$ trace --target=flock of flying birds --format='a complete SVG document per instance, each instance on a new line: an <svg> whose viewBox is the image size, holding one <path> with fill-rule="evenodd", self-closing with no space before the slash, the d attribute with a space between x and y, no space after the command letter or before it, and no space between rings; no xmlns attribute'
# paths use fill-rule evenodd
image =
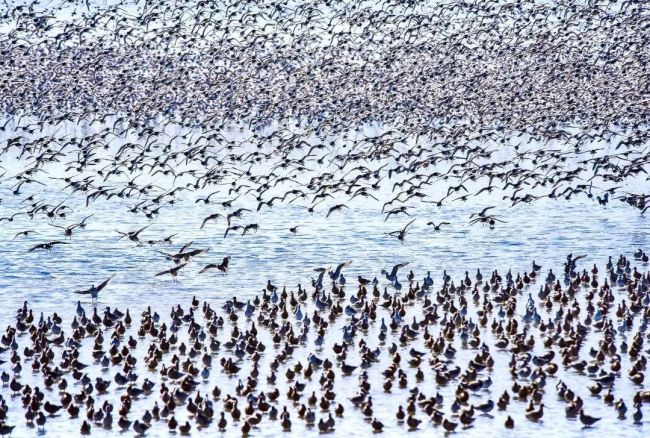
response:
<svg viewBox="0 0 650 438"><path fill-rule="evenodd" d="M58 185L68 194L85 198L86 208L101 200L120 201L119 207L153 221L179 201L191 199L206 207L202 228L221 224L224 236L264 231L258 223L244 223L247 214L293 204L324 218L344 213L359 203L377 206L389 221L403 221L391 235L404 240L421 204L446 205L453 202L470 202L478 196L502 197L507 205L584 196L605 205L615 198L645 213L647 201L648 123L648 13L641 3L600 1L539 4L531 1L371 2L317 1L294 5L283 2L108 2L106 6L69 1L23 4L8 8L0 18L2 51L0 89L4 117L0 153L3 158L2 184L19 202L6 201L2 220L68 218L74 210L67 204L39 196L39 191ZM494 226L504 220L495 212L473 216L468 223ZM85 224L60 225L66 237ZM49 242L38 248L47 249L62 242ZM289 224L295 234L300 224Z"/></svg>
<svg viewBox="0 0 650 438"><path fill-rule="evenodd" d="M622 202L644 214L648 208L649 114L650 10L640 1L443 0L439 2L317 0L301 2L267 0L185 1L181 0L59 1L5 2L0 8L0 227L6 222L26 224L12 237L29 251L55 251L96 220L98 202L112 206L149 224L115 231L115 238L143 245L169 244L183 232L154 238L145 232L159 217L188 201L202 208L201 229L225 238L271 231L247 217L285 208L303 208L303 221L328 219L367 205L396 227L386 235L404 243L414 226L437 232L459 224L417 218L428 205L440 207L488 198L496 205L475 208L463 226L508 226L499 209L548 200L569 201L580 197L599 206ZM359 277L359 287L344 310L344 263L335 270L322 269L311 293L302 290L277 297L274 285L252 305L232 300L222 318L206 303L172 311L170 324L145 311L137 334L151 341L145 358L149 371L160 371L167 383L139 382L134 369L136 338L124 339L126 315L106 310L103 318L80 313L67 337L54 317L38 323L26 307L19 311L16 327L9 327L1 341L12 350L11 392L23 400L27 420L41 425L64 408L74 417L83 404L89 412L81 430L88 433L93 423L110 428L115 415L123 428L145 433L153 419L128 420L131 400L160 391L155 417L168 418L170 430L190 431L193 425L176 423L171 405L186 405L198 427L208 427L216 408L205 394L192 401L199 371L191 358L201 356L205 373L220 350L215 336L229 326L231 357L221 363L226 373L236 375L244 356L255 364L253 371L223 403L246 434L274 409L286 430L291 428L292 407L278 413L274 396L256 390L260 346L255 325L237 329L238 312L256 318L273 339L276 371L306 339L310 320L322 341L329 321L348 316L346 335L372 323L381 296L392 328L382 334L397 332L402 346L391 350L393 364L383 376L414 382L401 367L399 351L422 331L432 352L410 352L416 368L427 357L440 381L455 382L458 420L468 427L474 420L474 408L488 415L495 403L476 406L466 400L483 386L495 349L514 348L510 370L527 381L513 395L531 403L526 417L542 418L543 387L554 359L553 342L564 366L576 362L587 329L570 310L538 331L556 332L543 356L532 355L528 329L511 314L507 328L498 322L499 341L491 347L480 340L485 327L463 314L464 298L446 275L436 304L428 296L428 280L418 283L411 276L406 296L367 295L376 283ZM93 357L105 367L120 366L114 385L125 390L118 413L91 393L105 393L111 381L90 382L77 355L87 337L95 338ZM400 419L417 429L420 409L450 432L457 426L438 409L444 402L414 388ZM346 348L356 348L351 334L322 372L318 395L323 413L334 405L334 376L356 372L345 361ZM504 281L495 273L486 286L477 318L486 319L495 298L500 309L516 308L519 279ZM607 270L632 296L621 312L647 298L647 276L629 276L624 258ZM19 366L29 359L47 388L58 385L62 400L42 403L43 392L19 383ZM189 242L176 251L157 251L174 265L156 274L173 278L195 257L208 251ZM544 297L549 309L568 303L583 285L570 257L567 290L558 285ZM314 353L306 363L286 370L294 409L301 405L302 388L294 376L319 371L323 361ZM455 332L466 342L476 339L476 356L464 369L452 364ZM594 277L588 315L609 310L610 286ZM363 365L354 405L373 419L370 381ZM611 348L616 332L607 317L601 317L601 352L621 367ZM409 327L401 324L409 302L424 301L425 319ZM559 391L586 426L593 422L565 383ZM176 331L187 324L191 356L175 351ZM368 367L378 355L362 341L357 350ZM394 293L401 293L398 268L385 275ZM111 279L77 292L95 299ZM199 270L228 272L230 256ZM60 239L33 241L45 228L58 229ZM20 357L15 339L29 331L31 342ZM317 423L321 433L335 428L331 412ZM480 293L467 277L460 287L480 302ZM317 310L310 319L300 308L311 295ZM299 416L314 424L314 411L303 404ZM444 313L439 336L425 332ZM332 295L325 294L322 280L327 273L333 282ZM3 403L0 433L10 432ZM300 314L294 327L287 322L287 309ZM238 395L246 399L245 417L237 409ZM298 235L302 223L291 224L283 231ZM54 362L54 346L62 346L60 365ZM66 392L73 376L79 393ZM376 432L384 427L377 417L370 422ZM637 360L632 377L642 372ZM102 339L111 332L111 348Z"/></svg>

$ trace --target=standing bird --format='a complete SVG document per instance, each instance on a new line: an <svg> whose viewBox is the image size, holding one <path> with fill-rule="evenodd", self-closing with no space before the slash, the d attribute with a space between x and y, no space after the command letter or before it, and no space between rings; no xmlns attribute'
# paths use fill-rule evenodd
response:
<svg viewBox="0 0 650 438"><path fill-rule="evenodd" d="M597 422L601 420L601 418L598 418L590 416L585 414L583 409L580 409L579 414L579 419L584 426L586 428L590 427Z"/></svg>
<svg viewBox="0 0 650 438"><path fill-rule="evenodd" d="M2 423L4 424L0 424L0 436L12 435L11 434L12 432L15 427L16 426L10 426L6 424Z"/></svg>

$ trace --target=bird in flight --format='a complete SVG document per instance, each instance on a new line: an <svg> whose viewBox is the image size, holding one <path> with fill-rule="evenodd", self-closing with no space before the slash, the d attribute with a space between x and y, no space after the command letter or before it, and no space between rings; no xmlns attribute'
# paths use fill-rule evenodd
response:
<svg viewBox="0 0 650 438"><path fill-rule="evenodd" d="M485 208L480 212L476 213L472 213L470 216L470 220L471 219L475 216L477 216L481 218L486 217L486 214L488 210L495 208L495 206L489 206Z"/></svg>
<svg viewBox="0 0 650 438"><path fill-rule="evenodd" d="M63 230L65 238L68 239L68 238L72 239L72 233L75 228L80 227L80 224L75 224L68 226L62 226L54 224L48 224L52 226Z"/></svg>
<svg viewBox="0 0 650 438"><path fill-rule="evenodd" d="M225 218L224 216L218 213L216 213L208 216L204 219L200 228L201 230L205 226L207 222L214 220L216 221L216 219L220 217Z"/></svg>
<svg viewBox="0 0 650 438"><path fill-rule="evenodd" d="M394 265L390 273L383 269L381 270L381 274L385 275L388 280L392 282L396 281L398 270L408 265L410 263L408 262L403 262L405 263L401 263Z"/></svg>
<svg viewBox="0 0 650 438"><path fill-rule="evenodd" d="M242 214L245 212L250 212L251 210L244 208L239 208L239 209L229 214L228 214L227 218L228 226L230 226L231 220L233 218L241 218Z"/></svg>
<svg viewBox="0 0 650 438"><path fill-rule="evenodd" d="M150 226L148 225L134 232L121 232L116 230L116 232L120 234L122 236L117 240L120 240L125 237L139 245L141 245L141 243L139 239L139 234L147 228Z"/></svg>
<svg viewBox="0 0 650 438"><path fill-rule="evenodd" d="M428 222L427 224L428 226L432 226L434 227L434 231L440 231L442 226L445 225L450 225L450 223L448 222L441 222L438 224L433 223L435 222Z"/></svg>
<svg viewBox="0 0 650 438"><path fill-rule="evenodd" d="M171 275L173 281L177 281L178 272L184 267L188 264L186 263L182 263L170 269L155 274L155 276L162 276L167 274Z"/></svg>
<svg viewBox="0 0 650 438"><path fill-rule="evenodd" d="M90 295L92 300L96 300L100 291L104 289L112 278L114 277L114 274L109 277L103 282L97 286L93 285L89 288L84 290L80 290L73 292L76 294L86 295Z"/></svg>
<svg viewBox="0 0 650 438"><path fill-rule="evenodd" d="M94 214L92 214L90 215L85 217L82 221L77 224L80 229L85 229L87 225L86 221L90 218L94 216Z"/></svg>
<svg viewBox="0 0 650 438"><path fill-rule="evenodd" d="M23 231L16 233L12 240L14 240L20 236L27 236L32 233L34 233L39 234L34 230L26 230L24 231Z"/></svg>
<svg viewBox="0 0 650 438"><path fill-rule="evenodd" d="M415 220L416 219L412 219L406 226L400 230L395 231L387 233L389 235L395 237L403 243L410 226L412 225Z"/></svg>
<svg viewBox="0 0 650 438"><path fill-rule="evenodd" d="M503 220L499 219L496 216L492 215L487 215L485 216L480 216L476 217L469 222L471 226L472 225L479 223L483 223L484 225L488 225L492 230L496 224L496 222L505 223Z"/></svg>
<svg viewBox="0 0 650 438"><path fill-rule="evenodd" d="M344 208L348 208L349 210L349 207L343 204L339 204L332 206L329 210L326 216L327 219L333 212L340 211Z"/></svg>
<svg viewBox="0 0 650 438"><path fill-rule="evenodd" d="M352 260L350 260L337 265L337 266L335 270L329 274L330 278L334 281L338 280L341 274L343 268L348 266L352 264Z"/></svg>
<svg viewBox="0 0 650 438"><path fill-rule="evenodd" d="M200 274L205 272L211 269L217 269L224 274L226 274L228 269L229 264L231 257L226 255L220 264L216 264L212 263L207 265L199 271Z"/></svg>
<svg viewBox="0 0 650 438"><path fill-rule="evenodd" d="M65 244L69 244L68 242L60 241L52 241L44 243L43 243L36 245L28 250L28 252L33 252L33 251L42 249L43 250L51 251L54 246L56 245Z"/></svg>

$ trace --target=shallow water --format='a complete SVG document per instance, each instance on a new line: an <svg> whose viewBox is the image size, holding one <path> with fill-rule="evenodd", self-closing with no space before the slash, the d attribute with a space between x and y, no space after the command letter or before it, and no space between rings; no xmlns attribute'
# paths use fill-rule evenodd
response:
<svg viewBox="0 0 650 438"><path fill-rule="evenodd" d="M530 269L532 260L543 266L542 275L550 268L560 272L567 253L589 255L578 266L586 269L596 262L603 273L608 256L628 255L648 245L645 219L629 207L614 202L601 209L589 200L556 201L544 200L531 205L517 205L503 218L508 222L493 228L467 225L467 217L482 205L453 204L442 209L419 206L417 225L403 243L384 234L402 227L406 217L384 222L374 206L357 205L344 214L310 218L303 208L284 205L271 211L248 213L242 223L258 222L261 228L256 234L223 236L223 221L198 229L207 209L187 198L149 224L111 201L100 200L83 210L83 200L72 197L65 202L79 205L84 214L72 214L67 223L93 212L94 216L85 230L75 230L69 245L56 246L51 253L26 250L34 244L61 237L61 231L43 220L4 222L1 232L0 263L3 267L0 290L5 305L0 308L0 320L4 326L12 322L14 311L25 299L34 310L48 315L55 311L64 318L63 328L68 327L79 297L71 292L100 282L113 272L116 276L101 294L97 306L100 311L107 306L130 309L135 318L148 306L167 318L172 304L181 303L185 308L193 295L217 308L234 295L241 301L255 297L270 278L274 284L294 291L299 283L308 288L313 269L352 260L352 264L343 271L348 281L348 297L358 275L379 279L381 289L388 284L378 271L404 261L410 264L400 272L400 280L406 285L406 273L412 269L420 280L429 270L434 280L433 291L441 286L443 269L458 281L466 269L473 275L479 267L486 276L495 268L503 275L510 268L514 274ZM524 418L525 403L512 400L507 412L516 420L514 432L503 429L504 412L493 411L494 420L478 415L473 427L462 432L471 436L488 433L518 436L531 433L584 434L578 421L564 417L564 404L558 401L553 387L560 377L585 399L585 410L591 415L605 417L591 433L640 434L646 426L634 425L630 419L617 420L614 410L588 394L589 379L561 368L557 378L549 378L544 399L547 409L542 423L532 423ZM383 421L390 436L407 429L394 419L397 404L406 405L407 389L394 388L391 394L383 394L381 372L391 359L384 351L379 363L369 369L375 415ZM359 369L350 377L337 377L335 392L347 410L343 418L337 418L336 433L368 434L372 429L346 398L355 394ZM190 240L193 248L210 248L209 252L196 258L182 270L177 281L153 275L171 266L157 250L171 252ZM475 405L489 398L495 399L513 383L507 369L510 353L493 351L496 364L491 375L493 385L470 398ZM158 239L180 231L173 245L138 246L120 237L114 230L129 231L148 225L140 239ZM66 413L46 423L45 434L55 437L78 432L81 420L68 421ZM218 366L212 368L210 380L199 387L204 394L218 384L225 394L233 394L238 380L219 373ZM446 399L442 409L448 416L454 385L439 388L429 375L418 387L429 396L438 392ZM341 330L346 317L341 315L328 333L320 358L334 358L330 345L342 341ZM26 426L17 399L12 399L9 419L18 426L13 436L30 436L37 431ZM313 349L313 330L309 342L277 373L283 398L287 387L284 368L304 360ZM632 415L631 397L637 389L626 377L617 380L615 395L624 398ZM214 272L197 274L207 262L220 262L225 255L232 256L228 276ZM278 422L265 422L261 429L254 429L252 436L275 436L282 430ZM376 339L377 322L366 338L370 347L385 349L399 333L391 333L384 345ZM133 404L131 420L152 407L152 400L143 398ZM477 351L461 348L457 339L458 354L455 363L463 367ZM261 363L260 387L268 392L272 387L265 382L266 364L274 357L268 350ZM518 304L522 315L528 290L535 298L541 280L524 290ZM452 222L436 234L423 223L427 220ZM401 348L403 361L407 361L409 348L424 349L421 338ZM293 431L318 433L317 428L308 429L293 413ZM165 422L155 422L149 436L167 435ZM120 429L115 424L110 432L94 425L92 435L112 436ZM81 362L90 363L91 340L86 338ZM40 233L11 240L15 233L32 227ZM26 361L20 382L27 383L34 380ZM113 376L93 366L87 374L109 378ZM303 401L318 385L316 376L304 392ZM359 364L358 353L350 350L346 363ZM113 391L97 400L115 401L121 391ZM3 208L9 208L15 198L5 190ZM409 388L413 388L415 369L403 364L409 375ZM430 434L433 427L429 422L413 435ZM192 434L215 435L215 427L198 432L194 426ZM139 375L158 382L158 374L142 371ZM181 405L175 418L184 423L186 413ZM223 342L228 339L230 328L224 329L218 337ZM229 419L228 435L240 434ZM287 228L300 223L298 235L291 234ZM417 306L409 309L406 320L418 314ZM50 187L47 196L67 196ZM81 302L90 314L91 302ZM270 346L270 339L260 335L261 341ZM544 320L555 313L547 314L539 308ZM535 353L543 353L543 346L536 346ZM221 412L221 405L215 402L215 412ZM623 371L630 364L624 356ZM56 390L47 395L57 399ZM9 398L7 387L1 391ZM440 326L431 326L433 334ZM470 304L470 315L476 309Z"/></svg>
<svg viewBox="0 0 650 438"><path fill-rule="evenodd" d="M72 292L101 282L111 275L115 275L95 304L85 298L80 301L89 316L95 308L101 313L108 306L122 310L129 308L135 322L126 334L135 336L141 312L149 307L169 323L170 308L178 303L187 309L193 296L217 309L233 296L245 301L259 295L268 280L281 288L286 285L288 290L295 291L299 284L311 291L311 279L318 267L333 267L349 259L353 262L343 270L347 279L346 298L340 304L345 307L356 288L356 277L379 278L379 288L390 295L403 296L408 286L406 275L411 269L420 282L429 270L435 282L427 298L434 299L443 282L442 275L445 270L458 284L467 270L472 280L478 268L487 279L492 270L497 269L503 276L510 268L514 274L530 271L532 260L543 266L541 278L521 291L517 301L517 315L523 316L528 294L531 294L544 321L555 317L558 303L548 312L536 297L543 278L551 267L559 275L567 254L587 254L586 258L579 263L578 269L588 269L597 263L603 279L605 264L609 256L616 258L621 253L630 257L637 248L648 249L647 220L634 209L614 199L603 208L595 200L580 196L559 200L543 199L530 204L518 204L512 207L507 199L512 193L506 191L476 198L470 195L485 185L486 177L472 185L464 176L446 181L434 181L433 185L422 189L426 194L425 203L445 196L450 182L464 181L468 188L469 202L447 201L442 209L430 204L410 201L409 212L413 217L402 215L387 220L380 212L382 203L394 196L394 183L402 177L386 176L380 190L373 192L380 200L352 200L338 192L339 198L326 200L311 216L306 209L311 204L303 199L293 202L278 203L271 209L264 207L257 212L256 193L241 197L232 208L245 207L253 210L234 222L241 225L259 223L259 231L244 236L239 232L232 232L224 239L225 224L223 218L200 228L203 218L216 211L226 215L227 211L217 204L207 206L194 202L217 187L194 192L180 192L174 207L166 205L154 220L148 220L142 215L127 212L141 199L100 198L86 206L86 193L69 194L61 180L49 179L73 174L78 178L95 174L99 167L115 160L115 150L129 141L140 144L145 141L129 132L125 138L110 138L111 150L94 147L96 156L101 158L99 166L92 164L81 170L84 174L75 174L74 168L68 173L48 162L36 178L45 185L36 184L24 185L19 196L12 195L14 180L9 179L31 165L32 157L20 159L11 153L0 155L0 175L6 168L8 173L0 178L0 217L8 217L24 208L24 199L31 194L53 205L61 201L73 208L66 218L49 221L41 216L31 220L25 216L17 216L14 221L0 221L0 300L0 327L15 324L15 311L25 300L38 318L42 313L46 318L55 311L64 318L62 326L68 335L79 296ZM601 398L591 396L587 388L593 376L582 374L561 366L556 376L548 378L544 398L546 412L541 422L526 421L524 414L528 402L514 400L511 388L514 381L508 367L511 354L494 348L495 336L488 328L481 329L481 340L488 345L495 362L494 368L478 372L480 378L492 377L491 387L471 393L470 403L478 404L489 399L496 401L506 389L513 397L506 412L494 410L491 417L477 414L473 427L458 432L472 436L517 436L549 434L560 436L604 435L625 436L647 435L647 425L633 424L631 417L633 411L632 396L644 386L635 386L626 376L630 361L627 355L622 355L622 370L613 390L617 400L622 398L628 406L627 419L617 419L613 408L604 404ZM409 389L417 386L428 397L438 393L445 399L440 409L448 419L459 421L450 409L458 381L442 386L435 384L428 358L420 365L425 374L424 382L415 382L416 368L407 366L410 348L427 351L421 336L405 345L399 342L399 331L389 331L385 343L379 340L379 321L390 316L379 306L377 321L371 323L367 333L359 333L353 341L357 348L350 347L346 363L359 364L358 344L363 338L370 348L380 350L379 361L367 370L372 389L374 415L384 423L387 437L408 431L406 426L396 421L395 414L398 405L406 406ZM288 404L291 414L292 432L298 434L317 435L317 427L308 427L297 416L293 404L287 401L286 392L291 384L285 377L286 368L301 362L304 366L310 352L334 361L337 374L335 383L336 401L345 407L345 416L336 419L335 435L352 436L370 434L371 430L367 420L349 400L356 392L360 369L355 370L351 376L341 376L331 346L343 342L343 327L351 321L349 317L341 314L332 324L326 335L323 348L314 346L314 328L310 330L305 344L299 345L291 358L281 365L277 373L281 393L278 408ZM382 164L369 160L351 161L337 171L337 164L346 160L332 158L340 154L344 157L352 142L367 137L377 137L393 128L375 123L360 128L351 133L340 132L324 151L325 165L316 165L316 155L305 166L312 169L301 174L293 169L278 168L282 158L270 153L277 146L271 141L263 145L255 144L259 139L252 134L271 133L273 127L271 122L253 131L218 132L239 141L234 152L244 154L262 148L271 158L250 169L254 175L265 175L272 167L277 175L299 181L296 185L282 184L264 195L265 200L287 189L303 185L308 178L330 171L337 179L361 162L375 171ZM66 412L48 420L43 431L25 423L19 397L12 397L8 387L1 387L0 392L10 406L7 423L17 425L12 436L73 436L77 434L83 418L69 420ZM505 163L502 168L505 174L520 165L522 169L541 168L537 163L532 164L532 154L512 162L514 148L528 149L536 147L525 134L517 132L504 144L466 140L466 146L480 146L493 153L488 160ZM553 140L544 144L545 151L560 151L563 157L543 158L542 163L552 162L558 175L584 165L576 180L557 186L558 191L592 177L591 162L582 161L588 152L584 149L578 155L576 146ZM49 128L47 133L37 132L30 134L16 131L16 119L21 120L18 125L30 123L27 115L8 120L0 116L0 124L8 130L0 134L0 143L19 135L32 139L52 134L77 138L97 133L103 128L97 121L91 124L80 120L78 125L72 122ZM133 421L152 408L161 384L172 386L171 382L161 380L159 373L144 370L144 355L151 338L139 339L138 350L131 352L137 359L138 385L146 377L157 383L153 394L134 401L129 417ZM560 380L565 381L585 402L585 411L590 415L604 418L591 430L584 430L580 422L564 415L565 404L556 397L555 384ZM211 140L198 140L201 136L197 128L170 125L161 132L146 160L151 161L158 154L167 154L160 148L166 141L175 152L192 144L194 138L198 144L210 144ZM174 266L160 251L172 253L188 242L193 242L191 247L210 250L195 258L181 271L177 281L155 274ZM214 356L210 377L198 387L204 396L217 384L222 390L222 395L234 394L239 378L227 376L220 371L218 360L223 357L233 357L232 352L223 349ZM393 342L397 343L402 359L402 368L408 376L408 384L401 389L395 380L391 393L385 393L382 388L384 377L380 374L392 360L387 351ZM235 176L242 166L235 160L228 159L223 141L206 149L218 161L223 158L230 172L214 199L218 203L236 196L224 193L228 184L241 178ZM51 252L27 251L36 244L63 238L61 229L54 226L68 225L92 214L86 229L76 229L68 244L56 246ZM211 97L193 85L194 78L189 78L187 89L189 98L167 103L172 107L198 102L212 109L233 103ZM268 366L278 352L267 332L260 330L259 338L268 347L260 362L260 382L257 390L270 391L274 386L267 383ZM112 381L116 368L104 370L91 359L92 339L86 338L82 343L80 362L92 365L85 370L91 379L99 376ZM468 217L493 204L497 208L492 211L506 223L498 223L495 228L468 225ZM119 239L119 232L133 231L147 226L141 236L142 241L161 239L177 233L172 245L160 244L138 246L126 239ZM154 183L166 189L154 189L148 198L189 181L180 177L177 181L148 175L143 171L138 184ZM626 192L647 193L650 189L644 174L636 178L630 177L621 182L616 197ZM594 149L589 158L598 158L614 152L612 146L628 136L616 126L612 131L612 145L596 143L587 146ZM57 15L57 26L52 29L53 35L66 23L74 21L85 9L62 4L61 9L51 12ZM409 265L400 271L400 280L405 287L398 295L381 274L381 269L389 269L396 264L405 262ZM393 144L395 154L382 156L393 165L399 162L398 154L418 145L418 136L405 133L403 139ZM452 344L459 350L451 367L457 365L464 370L478 350L462 343L457 337ZM251 432L251 436L278 436L282 433L279 421L269 421L266 417L260 426ZM41 374L31 373L31 361L23 360L23 369L17 376L22 384L42 386ZM116 389L114 380L106 395L93 394L98 408L105 400L113 403L117 409L123 389ZM226 256L232 256L228 274L223 275L214 271L198 274L207 263L218 263ZM443 433L442 428L431 424L420 410L416 417L425 421L412 436L429 436L433 433ZM301 403L314 391L321 393L318 379L322 372L319 368L311 379L296 378L306 384ZM422 317L423 297L406 305L407 315L403 324ZM596 346L602 334L597 330L592 329L581 351L580 359L591 360L588 350ZM386 234L405 226L414 217L415 221L404 243ZM296 127L288 130L297 132L307 143L326 140L308 136L300 125L304 120L283 120ZM646 151L640 149L625 151L632 155L610 157L612 165L623 165ZM134 174L112 177L102 183L98 177L96 183L122 188ZM92 432L93 436L114 436L120 434L117 423L108 431L93 423ZM434 168L444 174L463 157L458 156L456 161L443 159L428 169L433 172ZM168 436L165 421L156 421L148 432L148 436ZM193 426L192 434L198 436L221 435L214 424L209 429L197 430L195 421L189 419ZM198 162L184 163L183 157L170 161L176 171L197 168ZM444 19L450 27L462 29L469 21L461 15ZM640 322L637 314L632 330L618 332L616 344L630 339ZM351 207L326 219L327 209L339 201ZM437 2L414 5L425 15L436 13ZM239 436L241 423L234 423L228 415L228 428L224 435ZM181 425L189 418L185 405L179 405L174 414ZM467 317L477 322L477 305L467 293L469 303ZM594 195L609 188L607 183L594 175ZM233 325L228 321L217 337L222 342L227 342ZM540 342L544 336L536 324L524 326ZM425 224L429 221L451 223L437 232ZM58 390L45 390L47 400L59 404ZM432 157L448 151L446 146L424 149ZM515 430L506 430L503 423L508 414L515 419ZM88 9L95 6L105 8L117 1L90 1ZM313 313L313 303L310 299L301 305L302 313ZM74 145L66 148L66 161L73 160L77 153ZM250 323L240 311L237 327L246 329ZM189 139L185 144L171 140L174 136L189 133ZM500 319L498 305L489 318L488 326ZM546 187L537 191L525 189L525 193L545 195L553 189ZM440 323L429 325L429 331L436 337L442 328ZM192 8L188 8L186 26L193 27L194 18ZM82 389L79 384L72 385L72 378L68 376L70 393L77 393ZM585 307L586 287L576 297L580 306ZM244 368L238 375L246 375L251 363L245 360L237 363ZM329 30L353 32L351 25L343 24ZM13 237L28 228L37 232L27 237ZM20 352L29 341L28 335L19 336ZM141 14L134 5L125 5L125 13ZM616 307L626 296L624 292L616 289ZM6 33L15 29L16 23L9 22L1 28ZM222 401L214 401L216 420L222 409ZM296 334L301 330L301 324L289 315ZM542 354L546 349L537 341L533 354ZM315 38L315 45L331 44L331 39ZM183 326L179 333L182 342L187 340L187 326ZM300 158L304 151L287 152L287 157ZM0 364L0 371L11 372L11 363ZM115 130L115 118L108 117L106 124ZM327 415L315 407L317 420ZM205 39L198 47L209 46L215 42ZM404 92L406 104L410 105L408 97L415 88ZM629 86L626 80L619 83L617 89ZM141 52L149 56L161 48ZM298 226L297 234L292 234L288 228ZM648 269L639 262L632 262L642 270ZM481 158L471 164L477 166L484 164ZM621 325L619 319L612 315L615 326ZM147 58L142 67L146 70L151 59ZM7 351L0 358L7 361L10 355ZM524 384L530 380L522 376L518 381ZM286 6L293 7L302 2L289 2ZM197 315L197 321L204 325L203 316ZM566 134L575 129L565 125ZM158 126L163 120L148 121ZM327 280L325 290L331 290L331 284ZM240 409L244 408L244 399L240 397ZM217 12L214 19L226 17ZM469 50L474 42L468 41L466 46ZM611 4L610 11L616 11L617 6ZM110 330L105 330L105 337L109 338ZM218 71L219 60L212 70ZM58 354L63 348L53 347ZM35 10L50 4L45 2ZM48 38L46 32L38 38ZM372 101L380 107L386 104ZM445 318L444 312L440 311L440 317ZM605 362L604 369L609 363L609 357ZM73 38L69 44L77 45ZM582 311L580 321L586 317ZM119 416L114 412L115 423Z"/></svg>

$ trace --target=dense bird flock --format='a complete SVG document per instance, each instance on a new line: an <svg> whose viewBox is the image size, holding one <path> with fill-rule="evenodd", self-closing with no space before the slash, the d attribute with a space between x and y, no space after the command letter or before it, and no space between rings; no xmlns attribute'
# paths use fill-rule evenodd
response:
<svg viewBox="0 0 650 438"><path fill-rule="evenodd" d="M154 237L148 228L178 204L193 203L203 210L198 227L223 239L266 232L262 216L272 210L301 206L305 225L363 207L398 225L386 237L405 242L414 226L437 232L455 223L420 219L425 203L440 207L487 198L461 226L508 226L507 208L546 198L565 202L584 197L598 207L624 202L643 216L650 205L648 190L650 12L642 1L307 1L56 1L6 2L0 8L0 222L25 224L12 238L28 252L57 251L57 247L80 244L74 237L96 219L96 203L110 203L140 224L116 230L115 239L153 247L171 266L155 275L178 280L178 273L207 249L188 244L170 251L173 238L181 240L189 224L179 223L177 234ZM269 283L256 299L233 298L223 308L200 300L174 305L168 319L152 310L100 309L92 306L113 278L76 292L91 301L77 304L77 315L36 316L26 302L1 338L0 434L9 434L22 418L39 430L74 417L82 434L95 429L192 432L213 428L245 434L286 430L334 431L361 418L369 433L387 428L460 430L485 421L515 429L524 422L543 422L545 405L589 427L599 420L582 409L586 397L602 398L607 413L641 425L643 402L650 400L650 392L643 389L650 278L622 255L604 268L577 268L578 257L569 256L563 272L540 279L540 265L520 274L467 275L455 284L446 273L436 288L430 275L418 280L412 271L399 281L401 263L378 279L345 280L343 272L350 262L319 270L310 287L282 288ZM231 256L222 257L199 270L228 273ZM512 385L494 391L492 374L512 375ZM40 238L40 230L55 227L61 232L58 240ZM29 367L36 376L36 386L20 382ZM290 223L284 232L298 234L303 223ZM649 257L640 249L633 258L645 265Z"/></svg>
<svg viewBox="0 0 650 438"><path fill-rule="evenodd" d="M379 280L361 277L347 286L342 272L351 262L341 263L335 270L321 269L309 288L281 289L269 281L261 294L246 302L233 298L218 309L193 297L189 305L172 304L168 320L149 308L137 316L126 309L86 309L80 302L68 328L59 314L38 318L26 302L16 311L16 322L1 335L2 351L10 357L10 371L2 370L1 434L10 434L20 413L31 428L45 429L52 422L74 420L81 434L90 434L94 428L145 434L149 429L187 434L194 430L232 431L243 435L298 430L325 432L348 429L358 417L368 432L381 432L389 424L398 429L455 431L481 423L502 423L495 427L511 429L545 421L545 408L555 409L555 419L566 417L588 427L602 419L585 413L586 398L603 404L608 420L643 424L643 403L650 401L650 390L642 389L647 362L645 342L650 314L650 273L640 271L624 256L608 261L606 267L577 268L581 256L568 255L563 271L543 274L534 261L531 270L521 273L466 274L456 283L446 274L437 288L429 273L419 281L411 270L406 276L408 287L401 291L400 264L382 273L388 283L381 292ZM34 386L19 382L28 369L37 376ZM634 254L636 262L647 264L648 256L641 249Z"/></svg>
<svg viewBox="0 0 650 438"><path fill-rule="evenodd" d="M103 198L133 199L131 210L153 219L180 198L196 195L196 201L225 207L222 217L243 205L259 210L293 202L325 217L346 210L351 199L360 198L397 217L425 201L441 206L485 193L501 193L508 206L543 198L564 199L585 195L605 205L613 197L645 212L648 196L640 190L646 186L648 96L649 14L641 2L369 2L223 2L121 2L102 6L69 1L8 7L0 18L3 28L0 91L4 113L2 157L21 159L3 177L15 194L60 182L68 192L86 196L86 205ZM36 199L21 204L12 214L34 216L65 214L65 205L49 205ZM157 184L161 176L169 176L169 184ZM53 177L52 167L64 173ZM211 210L205 217L220 218ZM496 224L489 217L480 223Z"/></svg>

